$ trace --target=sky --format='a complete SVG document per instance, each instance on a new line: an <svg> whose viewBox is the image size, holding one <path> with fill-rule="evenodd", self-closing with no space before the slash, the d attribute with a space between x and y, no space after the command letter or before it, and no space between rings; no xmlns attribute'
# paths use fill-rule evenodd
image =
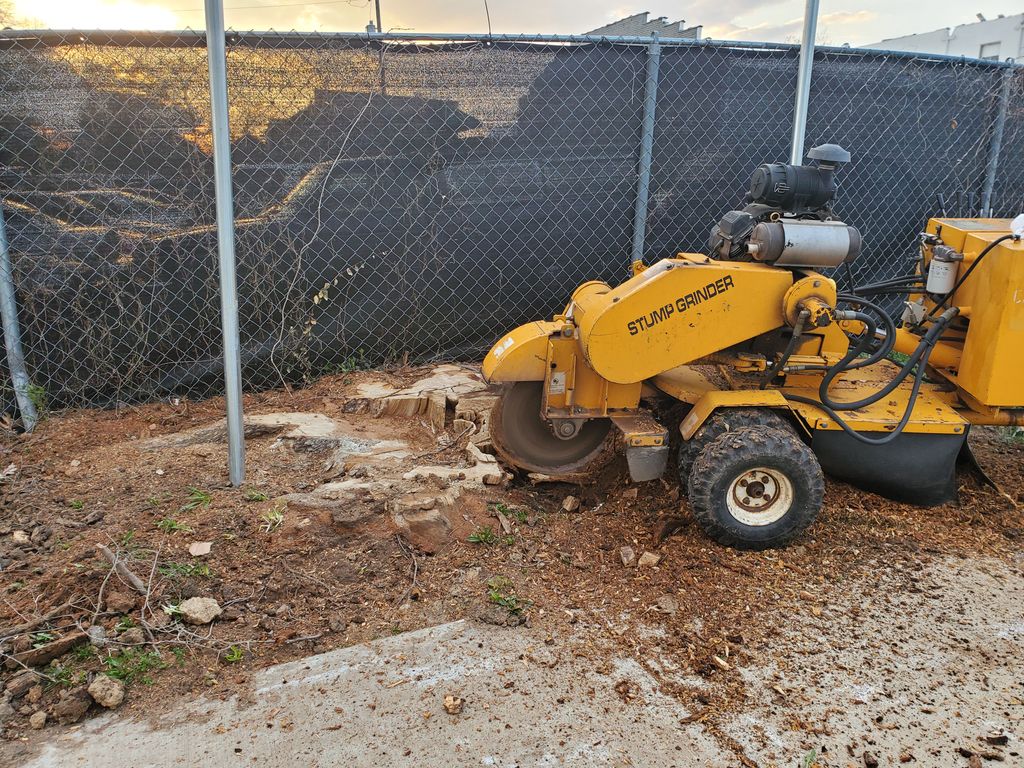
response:
<svg viewBox="0 0 1024 768"><path fill-rule="evenodd" d="M630 4L615 0L487 0L493 33L581 33L634 13L650 10L652 18L661 16L703 25L705 38L799 42L804 0L694 0L687 2L645 1ZM844 0L821 0L817 41L825 45L860 44L972 22L979 11L991 18L1000 13L1010 15L1022 12L1020 0L988 0L967 6L960 0ZM57 28L174 29L203 27L203 0L13 0L15 14L27 25ZM238 29L325 31L362 31L373 15L373 0L224 0L227 27ZM383 28L427 32L487 32L485 0L381 0Z"/></svg>

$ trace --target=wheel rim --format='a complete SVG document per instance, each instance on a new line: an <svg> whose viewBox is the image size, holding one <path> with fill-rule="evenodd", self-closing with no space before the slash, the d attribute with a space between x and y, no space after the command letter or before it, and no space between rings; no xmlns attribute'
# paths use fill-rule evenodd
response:
<svg viewBox="0 0 1024 768"><path fill-rule="evenodd" d="M610 422L606 419L592 419L583 425L575 437L565 440L556 437L547 421L541 417L543 382L518 382L505 391L492 413L491 422L491 438L499 455L509 463L522 469L554 476L572 474L584 470L604 453L610 434Z"/></svg>
<svg viewBox="0 0 1024 768"><path fill-rule="evenodd" d="M759 527L771 524L782 518L792 507L794 500L793 484L785 474L774 468L756 467L745 470L736 476L730 484L727 493L727 508L732 517L744 525Z"/></svg>

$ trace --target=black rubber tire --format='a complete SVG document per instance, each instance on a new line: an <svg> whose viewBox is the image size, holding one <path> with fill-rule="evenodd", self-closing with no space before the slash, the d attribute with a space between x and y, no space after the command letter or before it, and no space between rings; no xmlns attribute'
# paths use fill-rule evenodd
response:
<svg viewBox="0 0 1024 768"><path fill-rule="evenodd" d="M784 546L798 536L813 522L821 508L824 491L824 477L819 463L813 452L792 430L758 427L746 427L720 435L705 446L694 463L689 480L689 497L696 520L708 536L720 544L739 549L760 550ZM792 487L792 500L787 510L778 519L763 525L750 525L739 520L729 511L728 498L733 484L744 472L760 467L765 467L784 476Z"/></svg>
<svg viewBox="0 0 1024 768"><path fill-rule="evenodd" d="M754 427L794 432L792 426L779 414L769 409L752 407L735 407L716 410L689 440L680 440L678 451L678 470L682 492L688 493L690 474L695 461L704 448L722 434L747 427Z"/></svg>

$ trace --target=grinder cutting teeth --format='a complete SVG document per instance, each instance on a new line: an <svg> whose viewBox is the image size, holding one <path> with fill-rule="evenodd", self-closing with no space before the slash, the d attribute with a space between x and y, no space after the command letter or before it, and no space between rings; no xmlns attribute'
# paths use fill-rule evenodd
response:
<svg viewBox="0 0 1024 768"><path fill-rule="evenodd" d="M727 213L711 232L710 255L683 252L650 265L634 264L632 277L615 287L596 280L579 286L565 309L551 320L528 323L501 337L481 366L486 380L509 384L492 412L490 430L499 457L515 467L556 477L577 476L603 463L616 436L621 436L634 482L661 477L668 460L668 433L645 406L655 398L679 400L686 414L680 425L679 475L698 523L719 543L756 550L788 543L812 522L823 501L822 471L894 499L928 505L946 502L956 494L955 463L971 424L1024 424L1024 374L1017 350L1024 348L1024 303L1015 298L1024 287L1024 251L1019 230L1006 219L932 219L920 239L921 252L914 274L840 292L834 279L816 270L840 267L858 256L861 242L857 230L836 219L829 206L836 190L835 171L851 158L843 148L825 144L810 151L811 165L767 164L756 169L744 209ZM912 296L900 327L868 296ZM887 361L894 350L909 357L901 367Z"/></svg>

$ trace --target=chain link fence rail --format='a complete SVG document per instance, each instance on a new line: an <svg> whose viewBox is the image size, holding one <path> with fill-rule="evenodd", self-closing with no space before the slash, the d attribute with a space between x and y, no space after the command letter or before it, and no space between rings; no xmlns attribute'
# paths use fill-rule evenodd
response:
<svg viewBox="0 0 1024 768"><path fill-rule="evenodd" d="M476 360L502 331L561 309L573 288L585 279L622 280L635 246L650 261L682 250L703 252L712 223L740 202L755 165L788 158L798 49L784 45L548 37L229 33L227 47L243 375L247 390L371 365L438 360ZM205 36L201 33L15 32L0 32L0 183L22 335L34 400L49 408L137 401L171 393L202 396L221 390L222 362ZM904 272L921 228L943 194L950 215L978 210L987 181L996 215L1016 215L1024 204L1024 75L991 62L824 47L816 52L806 144L838 142L854 154L841 173L837 214L862 230L866 248L855 270L859 281ZM640 233L635 225L644 134L653 144ZM0 370L4 410L14 408L7 368ZM647 66L655 50L661 66Z"/></svg>

